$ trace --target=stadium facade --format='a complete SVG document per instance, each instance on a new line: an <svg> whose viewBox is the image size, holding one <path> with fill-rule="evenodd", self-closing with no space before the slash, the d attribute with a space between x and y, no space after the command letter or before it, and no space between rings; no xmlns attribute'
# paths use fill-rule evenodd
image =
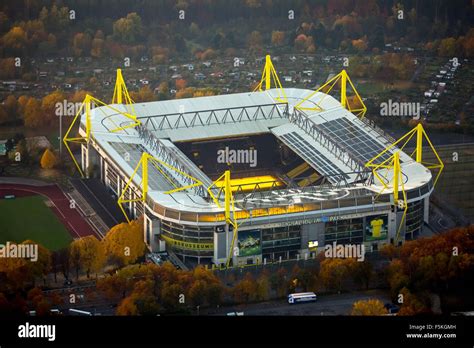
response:
<svg viewBox="0 0 474 348"><path fill-rule="evenodd" d="M230 259L233 265L244 265L298 258L312 257L327 244L364 244L367 251L377 250L385 243L398 243L418 237L429 214L429 197L433 189L433 178L429 169L396 147L390 147L394 141L377 127L347 110L338 100L326 93L294 88L285 88L285 101L282 103L279 87L264 91L133 104L114 104L91 109L89 118L82 114L79 132L84 137L91 130L90 141L81 146L81 168L91 176L98 177L117 198L125 196L122 205L132 219L144 215L144 239L151 252L171 250L185 262L223 265ZM379 163L389 160L396 151L399 155L400 176L406 206L400 205L397 193L390 186L396 174L387 174L386 184L377 180L366 164L379 155ZM215 180L230 168L233 203L232 217L239 223L237 232L226 222L225 199ZM257 166L238 162L218 163L218 151L224 149L257 151ZM132 121L122 114L133 112L140 123L137 127L127 127ZM302 103L319 106L317 110L297 108ZM144 154L150 158L143 162Z"/></svg>

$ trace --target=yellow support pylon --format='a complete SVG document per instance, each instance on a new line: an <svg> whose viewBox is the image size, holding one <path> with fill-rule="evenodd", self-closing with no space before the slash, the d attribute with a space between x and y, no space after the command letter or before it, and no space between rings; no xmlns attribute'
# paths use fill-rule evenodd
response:
<svg viewBox="0 0 474 348"><path fill-rule="evenodd" d="M116 72L116 79L112 101L112 104L116 103L118 104L122 104L124 98L126 104L132 104L134 103L128 92L122 73L122 69L117 69Z"/></svg>
<svg viewBox="0 0 474 348"><path fill-rule="evenodd" d="M149 177L148 167L150 164L154 166L174 188L164 193L169 194L181 191L198 186L203 185L201 181L167 163L152 156L148 153L144 152L141 157L131 176L130 176L117 201L120 208L124 214L128 222L131 222L126 212L121 204L142 201L140 202L145 202L147 197L149 187L148 186L148 175ZM139 186L141 189L141 197L133 199L125 199L125 196L139 168L142 168L141 175L141 179ZM167 168L191 179L195 183L179 187L175 182L160 166L163 166ZM213 199L215 198L208 188L208 191Z"/></svg>
<svg viewBox="0 0 474 348"><path fill-rule="evenodd" d="M92 105L99 106L104 106L112 110L116 113L126 117L132 121L131 124L124 126L119 126L115 124L118 127L110 131L115 132L139 125L140 121L133 115L123 112L112 106L106 104L98 99L91 96L92 95L87 94L84 99L84 100L65 134L63 138L63 142L74 162L81 176L84 177L84 173L77 162L69 146L69 143L73 143L88 144L93 136L92 132L91 113ZM85 136L70 137L70 134L74 126L79 119L83 112L84 112L86 120L85 125ZM112 122L114 121L110 118Z"/></svg>
<svg viewBox="0 0 474 348"><path fill-rule="evenodd" d="M398 209L403 209L403 214L398 229L397 228L396 242L398 242L400 238L400 232L406 217L408 207L406 191L405 191L403 179L403 173L400 164L400 151L398 151L378 165L372 165L374 178L378 180L382 186L382 188L375 198L375 200L387 189L391 189L393 196L393 205ZM402 197L400 200L400 191L402 193ZM391 173L391 181L389 178Z"/></svg>
<svg viewBox="0 0 474 348"><path fill-rule="evenodd" d="M339 74L330 79L316 90L295 105L295 108L300 110L321 111L323 110L320 104L338 82L340 83L341 90L340 91L340 101L341 105L349 111L353 113L357 116L361 118L365 116L367 109L346 71L347 70L342 70ZM312 97L322 90L326 95L321 98L315 106L307 107L303 106L304 103L309 101ZM347 95L347 85L348 83L355 95L356 101L362 106L354 108L350 105L351 103Z"/></svg>
<svg viewBox="0 0 474 348"><path fill-rule="evenodd" d="M271 89L272 81L273 80L274 85L278 90L278 97L275 99L280 102L289 103L277 73L271 60L271 56L266 54L265 64L260 82L253 91L263 91L262 86L265 86L265 90Z"/></svg>
<svg viewBox="0 0 474 348"><path fill-rule="evenodd" d="M231 174L230 170L226 170L223 174L212 183L207 189L214 201L217 206L221 209L221 206L217 198L212 194L211 189L213 186L217 187L217 183L224 179L224 185L219 188L218 197L223 191L224 195L224 214L226 223L228 226L228 228L233 227L233 235L226 263L226 268L228 268L230 264L230 261L232 258L236 237L237 237L239 224L238 224L236 215L235 210L235 203L232 191L231 184Z"/></svg>
<svg viewBox="0 0 474 348"><path fill-rule="evenodd" d="M133 106L134 102L130 96L123 77L121 69L117 69L116 74L116 78L113 96L111 104L125 104L130 106L131 112L132 115L136 115Z"/></svg>
<svg viewBox="0 0 474 348"><path fill-rule="evenodd" d="M433 184L435 186L444 168L444 164L439 156L421 123L420 122L417 126L408 132L395 142L386 148L376 156L366 163L366 167L368 168L376 166L374 162L384 154L388 152L392 149L401 143L400 150L403 150L410 141L416 134L416 143L415 150L410 154L410 158L411 157L415 156L415 161L419 163L424 165L429 169L439 169ZM427 139L426 140L429 146L433 152L438 162L436 163L427 162L423 161L423 139Z"/></svg>

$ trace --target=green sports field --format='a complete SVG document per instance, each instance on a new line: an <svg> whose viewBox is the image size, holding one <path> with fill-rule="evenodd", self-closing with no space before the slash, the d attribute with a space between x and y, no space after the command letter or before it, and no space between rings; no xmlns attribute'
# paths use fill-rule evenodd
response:
<svg viewBox="0 0 474 348"><path fill-rule="evenodd" d="M43 196L31 196L12 199L0 199L0 244L4 244L7 241L15 242L19 243L29 239L39 243L50 250L58 250L68 245L72 239L69 233L49 207L45 204Z"/></svg>

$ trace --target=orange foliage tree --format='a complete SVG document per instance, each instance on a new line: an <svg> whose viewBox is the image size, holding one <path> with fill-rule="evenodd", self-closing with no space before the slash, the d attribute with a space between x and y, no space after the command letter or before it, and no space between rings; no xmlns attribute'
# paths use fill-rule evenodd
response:
<svg viewBox="0 0 474 348"><path fill-rule="evenodd" d="M371 299L367 300L361 300L354 303L351 311L351 315L356 316L377 316L384 315L388 313L383 304L380 300L376 299Z"/></svg>
<svg viewBox="0 0 474 348"><path fill-rule="evenodd" d="M51 150L47 148L44 152L41 158L40 163L42 168L45 169L51 169L55 167L57 165L58 161L55 155Z"/></svg>

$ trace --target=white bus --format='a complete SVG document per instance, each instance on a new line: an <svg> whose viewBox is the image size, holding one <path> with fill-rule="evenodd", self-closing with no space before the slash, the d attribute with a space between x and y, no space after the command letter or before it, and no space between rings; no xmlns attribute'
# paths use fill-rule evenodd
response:
<svg viewBox="0 0 474 348"><path fill-rule="evenodd" d="M308 292L304 293L296 293L288 295L288 303L291 304L306 302L314 302L318 299L317 298L316 294L313 292Z"/></svg>
<svg viewBox="0 0 474 348"><path fill-rule="evenodd" d="M91 312L75 309L69 309L69 315L74 316L92 316L93 314Z"/></svg>

